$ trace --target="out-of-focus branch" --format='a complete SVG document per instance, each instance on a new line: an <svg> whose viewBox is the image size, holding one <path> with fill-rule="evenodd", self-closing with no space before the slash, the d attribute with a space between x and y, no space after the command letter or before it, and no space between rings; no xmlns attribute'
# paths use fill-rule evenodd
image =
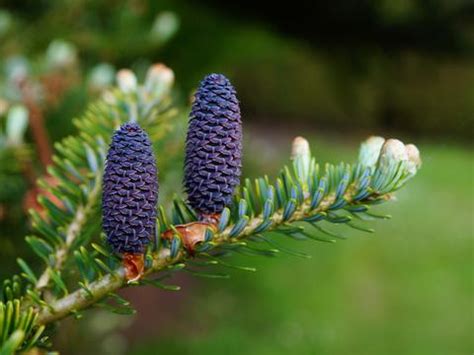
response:
<svg viewBox="0 0 474 355"><path fill-rule="evenodd" d="M20 85L22 94L23 101L29 112L31 131L37 150L39 159L43 166L46 167L52 163L52 150L49 138L45 127L44 116L34 96L33 89L28 81L26 80Z"/></svg>

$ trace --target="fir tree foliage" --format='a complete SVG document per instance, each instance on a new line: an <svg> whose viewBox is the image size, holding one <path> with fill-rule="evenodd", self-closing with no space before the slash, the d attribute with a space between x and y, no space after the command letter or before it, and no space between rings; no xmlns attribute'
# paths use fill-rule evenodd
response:
<svg viewBox="0 0 474 355"><path fill-rule="evenodd" d="M0 354L10 354L36 347L50 347L48 336L52 324L68 316L81 317L84 310L98 306L122 314L135 313L130 303L116 293L120 288L150 285L167 290L178 291L180 286L166 284L164 280L173 273L183 271L199 277L225 278L229 275L213 272L212 267L216 265L248 271L256 271L251 267L235 265L223 256L238 253L249 255L274 256L283 253L306 257L302 252L289 250L278 245L275 236L299 240L333 242L344 237L324 227L322 221L371 232L361 221L389 217L374 214L372 206L391 200L394 192L405 185L419 167L419 153L397 140L385 140L376 150L368 140L362 147L359 161L353 164L320 164L311 154L308 142L302 138L295 139L289 164L283 167L275 180L266 176L255 179L245 179L236 192L230 205L222 210L216 228L207 228L196 246L194 255L188 254L177 226L197 221L199 217L184 199L177 197L170 203L159 207L153 239L145 251L145 269L143 277L138 281L128 282L120 258L110 249L101 230L101 188L107 149L115 130L130 120L140 125L153 143L156 156L161 157L175 149L181 111L173 105L171 90L174 78L171 70L162 65L152 66L142 84L129 69L117 74L118 88L104 93L102 99L92 104L82 118L75 120L78 133L56 144L56 154L48 172L57 181L54 186L43 184L50 194L39 199L44 210L31 212L33 234L25 239L44 266L39 271L22 259L18 259L20 273L3 282L0 305ZM165 240L161 235L171 231L172 237Z"/></svg>

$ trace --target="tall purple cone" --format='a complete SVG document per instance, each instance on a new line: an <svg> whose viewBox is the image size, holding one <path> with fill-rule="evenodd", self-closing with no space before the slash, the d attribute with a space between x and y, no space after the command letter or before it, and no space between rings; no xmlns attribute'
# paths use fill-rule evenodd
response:
<svg viewBox="0 0 474 355"><path fill-rule="evenodd" d="M135 123L126 123L115 132L108 152L103 181L103 199L102 203L103 223L103 228L107 236L107 241L116 253L142 254L155 232L156 218L156 206L158 198L158 191L157 168L150 141L146 133Z"/></svg>
<svg viewBox="0 0 474 355"><path fill-rule="evenodd" d="M201 215L217 214L222 212L225 206L230 204L236 186L240 184L242 144L242 128L240 110L235 90L227 78L220 74L210 74L203 79L195 96L195 100L192 106L186 142L186 151L184 185L190 205Z"/></svg>

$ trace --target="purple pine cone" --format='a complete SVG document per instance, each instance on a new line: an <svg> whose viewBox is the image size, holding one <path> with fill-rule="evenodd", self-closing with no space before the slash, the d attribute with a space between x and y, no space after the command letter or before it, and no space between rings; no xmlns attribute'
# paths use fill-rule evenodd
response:
<svg viewBox="0 0 474 355"><path fill-rule="evenodd" d="M190 115L190 119L186 142L186 151L184 184L190 205L201 215L221 213L225 206L230 204L236 186L240 184L242 144L242 128L240 110L235 90L227 78L220 74L210 74L203 79L196 94Z"/></svg>
<svg viewBox="0 0 474 355"><path fill-rule="evenodd" d="M103 182L103 199L102 203L103 223L103 228L107 236L107 241L116 253L125 253L142 254L155 232L156 218L156 206L158 198L158 184L156 163L149 138L137 123L126 123L115 132L108 152Z"/></svg>

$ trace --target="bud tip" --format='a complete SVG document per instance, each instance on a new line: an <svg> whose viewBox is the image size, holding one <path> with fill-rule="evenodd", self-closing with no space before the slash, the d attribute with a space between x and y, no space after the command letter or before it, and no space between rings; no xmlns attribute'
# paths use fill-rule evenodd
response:
<svg viewBox="0 0 474 355"><path fill-rule="evenodd" d="M303 137L299 136L293 139L291 157L294 161L297 157L309 156L310 154L310 149L308 141Z"/></svg>
<svg viewBox="0 0 474 355"><path fill-rule="evenodd" d="M135 75L131 70L127 69L122 69L117 72L116 77L117 82L120 89L122 91L125 93L129 93L135 91L137 87L137 79Z"/></svg>

